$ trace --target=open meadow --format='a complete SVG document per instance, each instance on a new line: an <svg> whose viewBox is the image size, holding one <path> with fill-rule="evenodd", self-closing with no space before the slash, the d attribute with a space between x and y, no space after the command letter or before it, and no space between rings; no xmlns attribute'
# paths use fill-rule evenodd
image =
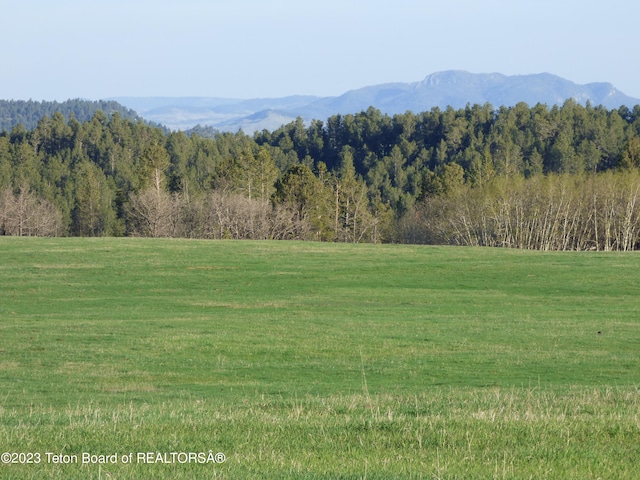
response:
<svg viewBox="0 0 640 480"><path fill-rule="evenodd" d="M0 479L266 478L283 479L457 479L488 478L637 479L640 462L640 254L632 253L576 252L558 253L479 248L289 242L58 238L6 238L0 238Z"/></svg>

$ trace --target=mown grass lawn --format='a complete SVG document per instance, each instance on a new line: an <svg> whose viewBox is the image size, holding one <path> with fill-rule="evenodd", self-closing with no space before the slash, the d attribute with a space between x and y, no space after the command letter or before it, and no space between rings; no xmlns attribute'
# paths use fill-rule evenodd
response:
<svg viewBox="0 0 640 480"><path fill-rule="evenodd" d="M0 465L0 478L636 478L640 455L640 298L640 256L634 253L549 253L509 250L387 245L127 239L34 239L0 238L0 453L40 453L41 463L21 464L22 457ZM139 461L138 453L211 452L226 454L225 463L172 462L151 464ZM82 453L118 457L117 463L82 463ZM70 464L53 463L54 453L69 455Z"/></svg>

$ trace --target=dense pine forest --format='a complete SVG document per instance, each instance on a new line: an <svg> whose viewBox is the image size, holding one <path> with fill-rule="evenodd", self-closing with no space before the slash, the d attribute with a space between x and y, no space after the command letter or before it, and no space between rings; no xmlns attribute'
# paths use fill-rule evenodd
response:
<svg viewBox="0 0 640 480"><path fill-rule="evenodd" d="M338 115L306 124L300 119L273 132L237 133L170 132L115 112L97 111L88 121L56 112L40 118L34 129L19 125L0 133L0 235L138 236L257 239L296 239L349 242L433 243L566 250L628 250L640 248L640 106L610 110L569 101L558 107L519 105L495 109L489 104L388 116L373 108L354 115Z"/></svg>
<svg viewBox="0 0 640 480"><path fill-rule="evenodd" d="M51 101L44 101L0 100L0 131L10 130L16 125L20 124L27 129L34 129L43 116L52 117L55 112L62 113L66 120L74 118L81 122L89 121L98 110L109 116L116 112L123 118L136 121L143 120L133 110L129 109L114 101L91 101L78 99L61 102Z"/></svg>

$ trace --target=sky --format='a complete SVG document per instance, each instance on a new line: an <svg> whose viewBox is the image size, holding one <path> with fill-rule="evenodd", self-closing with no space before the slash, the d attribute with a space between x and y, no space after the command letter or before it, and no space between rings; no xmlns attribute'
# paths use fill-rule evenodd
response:
<svg viewBox="0 0 640 480"><path fill-rule="evenodd" d="M626 94L640 99L640 69L637 21L640 16L640 2L633 0L315 0L57 0L0 0L2 23L0 30L0 99L61 101L71 98L101 99L120 96L196 96L237 98L280 97L291 95L333 96L365 86L393 82L418 82L431 73L448 70L515 75L548 72L581 84L607 81Z"/></svg>

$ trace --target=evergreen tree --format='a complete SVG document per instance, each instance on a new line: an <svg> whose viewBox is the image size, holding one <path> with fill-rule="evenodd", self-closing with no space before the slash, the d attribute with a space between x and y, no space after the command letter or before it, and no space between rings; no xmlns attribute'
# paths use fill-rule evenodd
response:
<svg viewBox="0 0 640 480"><path fill-rule="evenodd" d="M115 213L113 207L114 195L108 184L103 172L96 166L86 159L77 165L75 171L75 206L73 214L74 226L74 232L80 236L95 236L112 235L117 233Z"/></svg>
<svg viewBox="0 0 640 480"><path fill-rule="evenodd" d="M330 193L321 182L306 165L299 164L290 168L276 184L274 199L275 203L284 205L296 214L296 222L307 227L306 231L301 232L301 238L324 240L332 238L331 212L330 208L331 202Z"/></svg>

